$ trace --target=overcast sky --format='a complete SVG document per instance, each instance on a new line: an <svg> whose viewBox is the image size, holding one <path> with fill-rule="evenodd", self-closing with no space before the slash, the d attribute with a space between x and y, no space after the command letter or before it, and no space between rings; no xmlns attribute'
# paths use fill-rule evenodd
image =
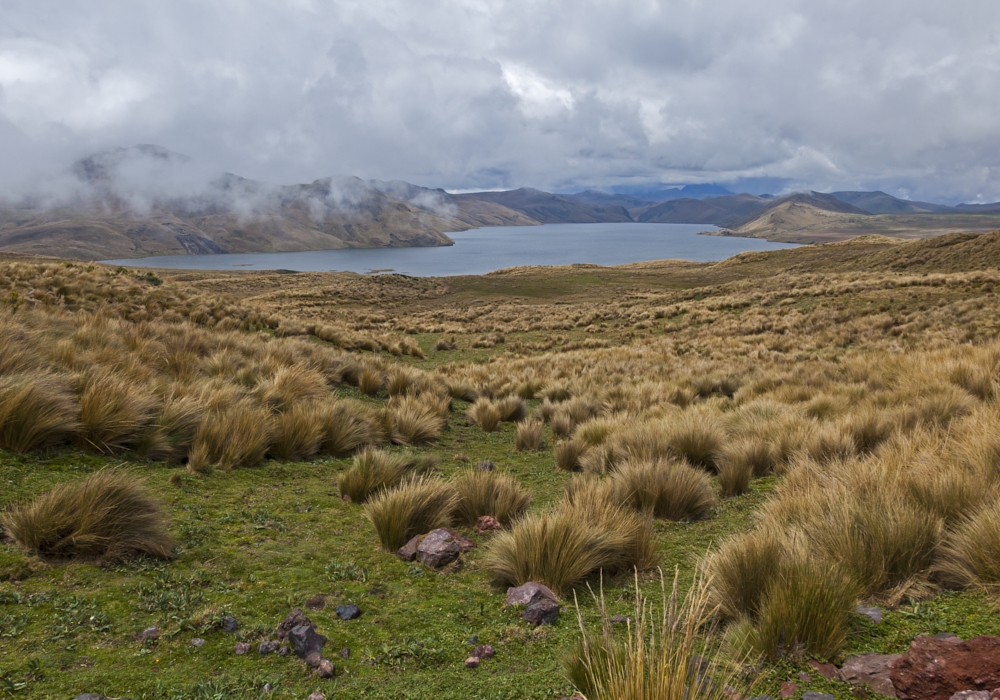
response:
<svg viewBox="0 0 1000 700"><path fill-rule="evenodd" d="M534 187L559 190L644 182L760 184L758 178L780 178L787 188L884 189L892 194L941 201L1000 201L1000 3L995 0L781 0L643 1L547 0L363 0L355 3L320 0L119 0L4 0L0 5L0 184L9 188L96 150L139 143L156 143L218 169L277 183L305 182L334 173L456 189Z"/></svg>

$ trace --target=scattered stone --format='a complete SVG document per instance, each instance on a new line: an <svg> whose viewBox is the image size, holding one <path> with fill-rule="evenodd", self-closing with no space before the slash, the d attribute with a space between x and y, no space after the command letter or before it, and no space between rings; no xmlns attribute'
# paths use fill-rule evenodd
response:
<svg viewBox="0 0 1000 700"><path fill-rule="evenodd" d="M154 640L158 639L159 635L159 629L154 626L145 629L139 636L138 640L140 644L142 644L149 640Z"/></svg>
<svg viewBox="0 0 1000 700"><path fill-rule="evenodd" d="M536 627L542 624L554 624L559 618L560 607L558 603L547 596L544 592L539 590L534 595L522 614L522 619L531 623Z"/></svg>
<svg viewBox="0 0 1000 700"><path fill-rule="evenodd" d="M773 700L772 696L766 695L758 695L760 696L755 696L751 698L748 699L750 700Z"/></svg>
<svg viewBox="0 0 1000 700"><path fill-rule="evenodd" d="M828 680L833 680L837 674L837 669L835 665L831 663L822 663L816 660L811 660L807 663L825 678Z"/></svg>
<svg viewBox="0 0 1000 700"><path fill-rule="evenodd" d="M323 658L319 663L314 672L314 674L322 678L334 678L335 670L334 664L330 660Z"/></svg>
<svg viewBox="0 0 1000 700"><path fill-rule="evenodd" d="M237 655L243 655L249 652L252 646L248 643L237 643L234 648L234 653Z"/></svg>
<svg viewBox="0 0 1000 700"><path fill-rule="evenodd" d="M316 651L307 655L304 660L305 660L306 665L312 668L318 668L321 663L323 659L320 652Z"/></svg>
<svg viewBox="0 0 1000 700"><path fill-rule="evenodd" d="M990 691L984 690L967 690L954 693L948 700L990 700L991 696Z"/></svg>
<svg viewBox="0 0 1000 700"><path fill-rule="evenodd" d="M495 649L490 645L478 645L472 655L481 659L492 659L495 655Z"/></svg>
<svg viewBox="0 0 1000 700"><path fill-rule="evenodd" d="M848 658L837 673L839 679L854 686L868 685L875 692L890 697L896 697L896 692L890 678L890 668L902 656L898 654L887 655L871 653Z"/></svg>
<svg viewBox="0 0 1000 700"><path fill-rule="evenodd" d="M202 638L193 638L190 643L193 647L199 648L203 646L206 642L206 640Z"/></svg>
<svg viewBox="0 0 1000 700"><path fill-rule="evenodd" d="M913 640L909 649L891 667L890 676L898 697L904 700L942 700L961 690L989 690L1000 686L1000 637L980 636L964 642L956 637L941 639L920 635Z"/></svg>
<svg viewBox="0 0 1000 700"><path fill-rule="evenodd" d="M292 649L299 658L305 659L311 654L320 652L327 641L326 637L317 633L314 626L310 625L298 625L290 631L288 635L288 639L291 645Z"/></svg>
<svg viewBox="0 0 1000 700"><path fill-rule="evenodd" d="M414 561L417 555L417 548L422 537L422 535L416 535L405 544L397 550L396 554L405 561L410 562Z"/></svg>
<svg viewBox="0 0 1000 700"><path fill-rule="evenodd" d="M221 624L223 631L230 634L235 632L239 628L239 624L236 618L232 614L224 617Z"/></svg>
<svg viewBox="0 0 1000 700"><path fill-rule="evenodd" d="M339 618L343 620L353 620L359 618L363 612L361 610L356 604L340 605L336 609L336 613Z"/></svg>
<svg viewBox="0 0 1000 700"><path fill-rule="evenodd" d="M836 697L834 695L812 691L808 691L803 694L802 700L836 700Z"/></svg>
<svg viewBox="0 0 1000 700"><path fill-rule="evenodd" d="M470 539L448 528L442 528L449 534L450 534L455 541L459 546L461 553L465 553L470 550L478 547L477 543Z"/></svg>
<svg viewBox="0 0 1000 700"><path fill-rule="evenodd" d="M343 502L348 503L348 504L352 503L352 500L350 496L346 494L343 494L341 498Z"/></svg>
<svg viewBox="0 0 1000 700"><path fill-rule="evenodd" d="M287 656L290 652L290 648L287 646L282 646L278 649L277 654L282 657L283 657Z"/></svg>
<svg viewBox="0 0 1000 700"><path fill-rule="evenodd" d="M343 648L339 653L340 657L346 660L350 659L350 649L348 648Z"/></svg>
<svg viewBox="0 0 1000 700"><path fill-rule="evenodd" d="M779 693L779 697L785 700L792 697L797 692L798 688L797 684L790 682L785 682L780 686Z"/></svg>
<svg viewBox="0 0 1000 700"><path fill-rule="evenodd" d="M626 625L629 621L629 617L622 615L615 615L610 618L611 625Z"/></svg>
<svg viewBox="0 0 1000 700"><path fill-rule="evenodd" d="M108 700L105 696L98 694L86 693L77 696L74 700Z"/></svg>
<svg viewBox="0 0 1000 700"><path fill-rule="evenodd" d="M800 672L798 675L799 681L803 683L809 683L813 680L810 674L805 672Z"/></svg>
<svg viewBox="0 0 1000 700"><path fill-rule="evenodd" d="M261 641L258 647L258 653L262 656L277 652L279 648L279 642L271 640Z"/></svg>
<svg viewBox="0 0 1000 700"><path fill-rule="evenodd" d="M473 635L467 640L467 644L473 645L477 645L478 643L478 635Z"/></svg>
<svg viewBox="0 0 1000 700"><path fill-rule="evenodd" d="M470 458L463 453L457 453L453 456L455 461L464 462L468 462Z"/></svg>
<svg viewBox="0 0 1000 700"><path fill-rule="evenodd" d="M305 615L301 609L295 608L288 614L282 623L280 623L276 631L276 635L278 639L283 641L287 639L291 630L296 627L304 625L314 627L314 623Z"/></svg>
<svg viewBox="0 0 1000 700"><path fill-rule="evenodd" d="M466 659L465 663L465 667L472 669L478 668L480 664L480 660L477 656L473 656Z"/></svg>
<svg viewBox="0 0 1000 700"><path fill-rule="evenodd" d="M323 594L317 594L307 600L305 604L308 609L316 611L324 609L326 604L326 596Z"/></svg>
<svg viewBox="0 0 1000 700"><path fill-rule="evenodd" d="M535 582L527 582L521 586L508 588L507 592L506 601L506 606L523 605L528 605L536 594L539 591L554 602L558 602L556 597L552 591L542 584Z"/></svg>
<svg viewBox="0 0 1000 700"><path fill-rule="evenodd" d="M492 461L487 460L477 463L475 470L480 471L490 472L495 470L495 465Z"/></svg>
<svg viewBox="0 0 1000 700"><path fill-rule="evenodd" d="M937 634L933 636L934 639L943 640L957 640L961 641L959 637L952 633L947 632L943 632Z"/></svg>
<svg viewBox="0 0 1000 700"><path fill-rule="evenodd" d="M440 528L427 534L421 538L417 546L416 559L425 565L435 568L440 568L456 560L461 552L460 545L446 529Z"/></svg>
<svg viewBox="0 0 1000 700"><path fill-rule="evenodd" d="M869 619L873 624L880 624L882 620L882 610L877 607L873 607L858 605L854 612Z"/></svg>
<svg viewBox="0 0 1000 700"><path fill-rule="evenodd" d="M269 683L265 683L265 684L262 689L263 693L268 694L270 694L273 690L273 686Z"/></svg>
<svg viewBox="0 0 1000 700"><path fill-rule="evenodd" d="M308 700L326 700L325 696L322 692L316 691L308 696Z"/></svg>
<svg viewBox="0 0 1000 700"><path fill-rule="evenodd" d="M494 531L502 529L501 525L493 516L483 515L478 518L476 526L476 531L481 534L488 531Z"/></svg>

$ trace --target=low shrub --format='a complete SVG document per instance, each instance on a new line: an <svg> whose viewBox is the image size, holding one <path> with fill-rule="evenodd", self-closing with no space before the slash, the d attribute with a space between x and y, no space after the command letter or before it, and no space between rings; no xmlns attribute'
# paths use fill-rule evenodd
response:
<svg viewBox="0 0 1000 700"><path fill-rule="evenodd" d="M423 534L450 524L459 498L452 485L439 479L426 477L418 477L380 493L368 501L364 507L366 515L377 531L382 547L385 551L394 552L415 535Z"/></svg>

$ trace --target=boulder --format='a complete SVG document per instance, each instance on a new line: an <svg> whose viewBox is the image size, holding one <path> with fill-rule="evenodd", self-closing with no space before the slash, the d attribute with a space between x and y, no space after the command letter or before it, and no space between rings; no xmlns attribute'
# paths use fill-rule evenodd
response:
<svg viewBox="0 0 1000 700"><path fill-rule="evenodd" d="M493 516L483 515L478 518L476 526L476 531L481 534L488 531L494 531L502 529L501 525Z"/></svg>
<svg viewBox="0 0 1000 700"><path fill-rule="evenodd" d="M236 632L239 627L239 623L235 617L230 615L224 617L221 623L221 626L224 632L228 633L232 633Z"/></svg>
<svg viewBox="0 0 1000 700"><path fill-rule="evenodd" d="M967 690L990 690L1000 687L1000 637L980 636L964 642L957 638L936 639L922 634L913 640L909 649L891 667L890 676L898 698L905 700L948 700L957 692Z"/></svg>
<svg viewBox="0 0 1000 700"><path fill-rule="evenodd" d="M472 669L478 668L480 664L480 660L477 656L473 656L466 659L465 663L465 667Z"/></svg>
<svg viewBox="0 0 1000 700"><path fill-rule="evenodd" d="M521 586L508 588L507 592L506 601L506 606L523 605L528 605L534 596L539 592L553 601L558 602L556 597L549 588L540 583L534 582L527 582Z"/></svg>
<svg viewBox="0 0 1000 700"><path fill-rule="evenodd" d="M333 678L335 673L335 668L333 664L330 660L323 658L315 669L314 674L322 678Z"/></svg>
<svg viewBox="0 0 1000 700"><path fill-rule="evenodd" d="M250 651L251 647L250 643L237 643L234 647L234 653L237 655L244 655Z"/></svg>
<svg viewBox="0 0 1000 700"><path fill-rule="evenodd" d="M490 645L478 645L472 655L480 659L492 659L495 655L495 649Z"/></svg>
<svg viewBox="0 0 1000 700"><path fill-rule="evenodd" d="M397 550L396 554L405 561L411 562L417 557L417 547L423 535L416 535L405 544Z"/></svg>
<svg viewBox="0 0 1000 700"><path fill-rule="evenodd" d="M443 528L439 528L430 532L419 540L416 557L419 562L434 568L440 568L456 560L461 552L461 547L449 531Z"/></svg>
<svg viewBox="0 0 1000 700"><path fill-rule="evenodd" d="M359 618L363 612L361 610L356 604L340 605L336 609L336 613L341 620L353 620Z"/></svg>
<svg viewBox="0 0 1000 700"><path fill-rule="evenodd" d="M902 656L898 654L887 655L871 653L848 658L837 672L837 678L853 686L868 686L877 693L890 697L896 697L896 693L890 678L890 668Z"/></svg>
<svg viewBox="0 0 1000 700"><path fill-rule="evenodd" d="M858 605L854 612L859 615L866 617L873 623L877 624L881 623L882 617L882 610L877 607Z"/></svg>
<svg viewBox="0 0 1000 700"><path fill-rule="evenodd" d="M295 607L279 625L276 630L276 635L278 639L283 641L287 639L291 630L296 627L304 625L314 627L314 623L307 617L301 609Z"/></svg>
<svg viewBox="0 0 1000 700"><path fill-rule="evenodd" d="M537 627L542 624L554 624L559 618L560 607L558 603L541 591L536 591L522 614L522 619L527 621Z"/></svg>
<svg viewBox="0 0 1000 700"><path fill-rule="evenodd" d="M326 637L317 633L311 624L297 626L290 631L288 635L288 639L291 645L292 649L299 658L305 659L311 654L320 652L327 641Z"/></svg>
<svg viewBox="0 0 1000 700"><path fill-rule="evenodd" d="M279 648L279 642L272 640L261 641L258 647L258 652L261 656L276 652Z"/></svg>

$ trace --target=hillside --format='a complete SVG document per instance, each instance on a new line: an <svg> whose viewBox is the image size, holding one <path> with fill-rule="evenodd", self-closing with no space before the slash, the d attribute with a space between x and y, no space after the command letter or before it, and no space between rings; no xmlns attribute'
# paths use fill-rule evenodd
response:
<svg viewBox="0 0 1000 700"><path fill-rule="evenodd" d="M829 193L835 198L864 210L870 214L919 213L947 211L953 209L945 205L899 199L880 191L869 192L865 191L841 191Z"/></svg>
<svg viewBox="0 0 1000 700"><path fill-rule="evenodd" d="M744 193L703 199L683 198L675 199L630 210L630 213L636 221L652 223L695 223L722 226L748 215L766 206L770 200Z"/></svg>
<svg viewBox="0 0 1000 700"><path fill-rule="evenodd" d="M519 212L542 224L555 223L577 223L628 222L633 220L626 209L621 206L599 206L580 201L572 197L553 194L530 188L521 188L515 190L496 192L483 192L455 195L454 199L460 203L478 200L495 203Z"/></svg>

